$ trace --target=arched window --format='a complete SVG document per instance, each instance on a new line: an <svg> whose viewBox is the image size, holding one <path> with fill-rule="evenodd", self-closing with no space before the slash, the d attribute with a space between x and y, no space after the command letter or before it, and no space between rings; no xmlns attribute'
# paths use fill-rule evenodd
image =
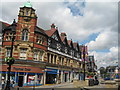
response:
<svg viewBox="0 0 120 90"><path fill-rule="evenodd" d="M28 30L26 29L25 28L22 32L22 40L24 41L28 41Z"/></svg>

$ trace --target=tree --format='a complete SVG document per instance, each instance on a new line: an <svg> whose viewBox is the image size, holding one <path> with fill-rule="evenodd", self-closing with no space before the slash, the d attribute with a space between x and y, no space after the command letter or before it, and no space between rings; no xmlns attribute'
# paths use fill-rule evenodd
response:
<svg viewBox="0 0 120 90"><path fill-rule="evenodd" d="M104 67L100 67L99 71L100 69L100 74L103 79L106 73L106 69Z"/></svg>

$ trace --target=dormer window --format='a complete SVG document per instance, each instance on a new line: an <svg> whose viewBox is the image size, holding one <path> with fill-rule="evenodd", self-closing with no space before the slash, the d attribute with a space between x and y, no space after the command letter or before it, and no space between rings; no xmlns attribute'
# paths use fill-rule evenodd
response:
<svg viewBox="0 0 120 90"><path fill-rule="evenodd" d="M55 35L53 35L52 38L56 40L57 41L58 41L58 37Z"/></svg>
<svg viewBox="0 0 120 90"><path fill-rule="evenodd" d="M78 48L76 47L77 52L78 50Z"/></svg>
<svg viewBox="0 0 120 90"><path fill-rule="evenodd" d="M41 36L37 36L36 41L36 43L41 44L43 44L44 40L45 39Z"/></svg>
<svg viewBox="0 0 120 90"><path fill-rule="evenodd" d="M71 56L72 54L72 49L70 52Z"/></svg>
<svg viewBox="0 0 120 90"><path fill-rule="evenodd" d="M8 33L7 31L6 36L6 41L11 41L12 39L12 33Z"/></svg>
<svg viewBox="0 0 120 90"><path fill-rule="evenodd" d="M57 48L60 52L61 48L61 45L59 44L57 44Z"/></svg>
<svg viewBox="0 0 120 90"><path fill-rule="evenodd" d="M65 53L69 52L68 51L66 46L65 49Z"/></svg>
<svg viewBox="0 0 120 90"><path fill-rule="evenodd" d="M50 38L49 40L48 38L48 46L50 46L51 42Z"/></svg>
<svg viewBox="0 0 120 90"><path fill-rule="evenodd" d="M24 41L28 41L28 30L26 29L25 28L22 32L22 40Z"/></svg>
<svg viewBox="0 0 120 90"><path fill-rule="evenodd" d="M77 58L80 58L80 56L78 52L77 54Z"/></svg>

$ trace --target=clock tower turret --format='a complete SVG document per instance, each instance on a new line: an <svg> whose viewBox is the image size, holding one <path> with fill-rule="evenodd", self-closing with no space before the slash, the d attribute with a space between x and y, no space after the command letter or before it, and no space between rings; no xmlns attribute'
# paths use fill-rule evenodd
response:
<svg viewBox="0 0 120 90"><path fill-rule="evenodd" d="M37 16L35 12L35 9L32 8L32 4L30 2L26 2L23 7L20 7L18 18L17 29L17 36L18 34L17 39L18 40L33 42L34 36L34 30L36 26L37 22Z"/></svg>

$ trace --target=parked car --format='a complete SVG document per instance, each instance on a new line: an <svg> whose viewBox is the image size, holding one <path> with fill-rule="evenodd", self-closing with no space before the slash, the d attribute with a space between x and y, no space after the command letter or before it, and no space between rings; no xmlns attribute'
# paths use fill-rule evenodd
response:
<svg viewBox="0 0 120 90"><path fill-rule="evenodd" d="M110 77L106 77L106 78L103 79L105 80L110 80Z"/></svg>
<svg viewBox="0 0 120 90"><path fill-rule="evenodd" d="M105 78L103 79L105 80L115 80L113 78L107 77Z"/></svg>

